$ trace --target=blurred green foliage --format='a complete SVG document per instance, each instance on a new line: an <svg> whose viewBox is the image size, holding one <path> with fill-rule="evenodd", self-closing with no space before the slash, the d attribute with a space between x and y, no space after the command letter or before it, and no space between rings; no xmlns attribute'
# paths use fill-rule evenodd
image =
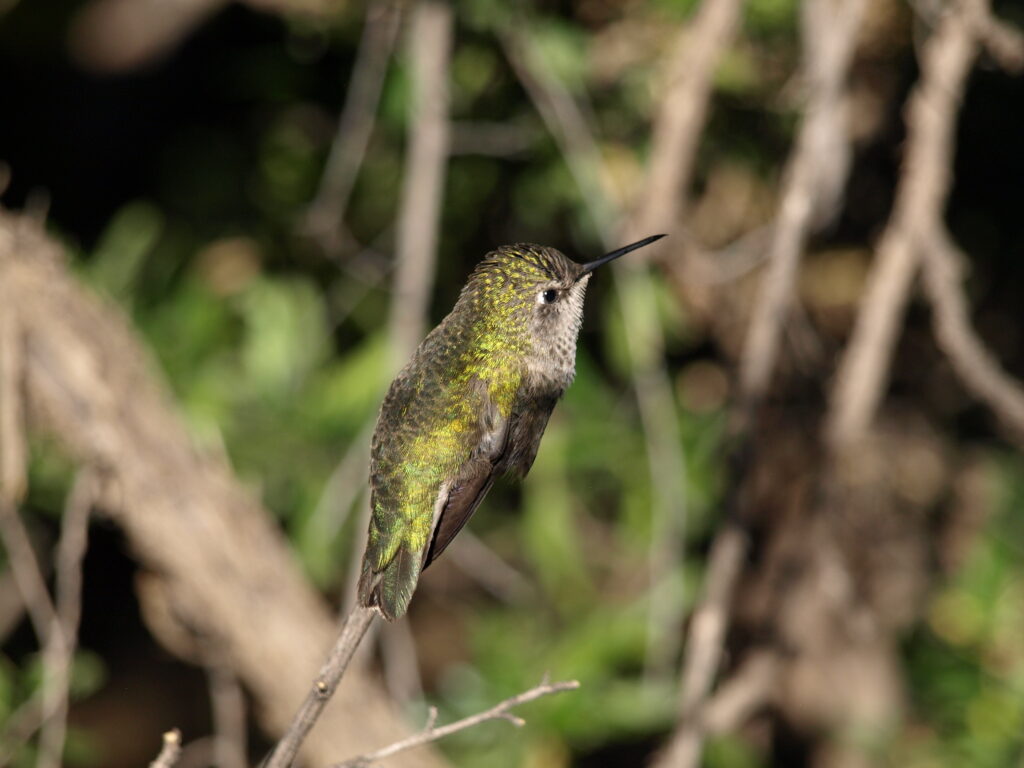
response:
<svg viewBox="0 0 1024 768"><path fill-rule="evenodd" d="M1024 517L1024 470L1018 456L994 462L991 471L1002 496L957 572L930 599L927 621L907 643L909 685L917 720L896 738L901 765L946 767L968 765L984 768L1018 765L1024 756Z"/></svg>

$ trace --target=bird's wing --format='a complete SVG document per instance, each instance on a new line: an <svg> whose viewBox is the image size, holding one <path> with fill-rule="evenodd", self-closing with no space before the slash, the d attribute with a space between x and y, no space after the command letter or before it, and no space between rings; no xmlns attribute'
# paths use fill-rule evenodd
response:
<svg viewBox="0 0 1024 768"><path fill-rule="evenodd" d="M490 486L496 465L505 450L509 420L490 396L488 383L474 380L461 398L446 405L450 418L441 422L417 409L417 398L428 395L439 398L449 396L429 373L421 371L413 376L399 376L387 394L371 454L371 519L359 586L360 603L365 606L377 606L386 618L393 619L405 613L422 568L439 555L472 514ZM381 427L385 414L401 414L401 418L389 420L387 429Z"/></svg>
<svg viewBox="0 0 1024 768"><path fill-rule="evenodd" d="M422 562L424 568L436 559L450 543L476 510L491 486L507 451L510 420L502 415L498 406L489 395L484 382L480 382L473 386L482 406L476 445L469 459L461 466L452 483L441 492L447 497L439 500L439 512L436 517L431 537L431 543Z"/></svg>
<svg viewBox="0 0 1024 768"><path fill-rule="evenodd" d="M423 563L424 569L439 556L450 543L476 510L493 483L495 474L494 464L488 461L473 461L465 468L464 473L451 487L434 530L432 541Z"/></svg>
<svg viewBox="0 0 1024 768"><path fill-rule="evenodd" d="M434 527L431 544L423 563L424 568L440 555L473 514L491 487L496 476L508 472L515 472L521 477L526 475L535 458L541 438L557 397L541 397L517 404L507 420L495 415L490 423L484 418L481 428L481 441L473 457L461 469L456 479L449 487L447 496Z"/></svg>

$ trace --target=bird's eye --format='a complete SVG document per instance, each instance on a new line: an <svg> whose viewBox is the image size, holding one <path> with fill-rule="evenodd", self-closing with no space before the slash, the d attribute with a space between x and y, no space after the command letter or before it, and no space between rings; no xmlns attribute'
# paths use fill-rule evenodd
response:
<svg viewBox="0 0 1024 768"><path fill-rule="evenodd" d="M541 299L542 303L549 304L553 303L557 300L558 296L558 292L554 289L546 289L541 295Z"/></svg>

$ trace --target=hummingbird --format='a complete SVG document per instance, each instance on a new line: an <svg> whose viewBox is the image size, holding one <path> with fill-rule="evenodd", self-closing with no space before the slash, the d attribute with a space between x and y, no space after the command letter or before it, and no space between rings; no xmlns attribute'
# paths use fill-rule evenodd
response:
<svg viewBox="0 0 1024 768"><path fill-rule="evenodd" d="M371 518L358 591L360 605L377 609L385 619L394 620L405 614L422 570L437 559L477 509L496 477L506 474L525 476L533 463L551 411L575 376L575 357L586 287L595 269L665 236L656 234L581 265L554 248L530 244L507 245L490 252L475 267L450 314L430 332L388 388L371 443Z"/></svg>

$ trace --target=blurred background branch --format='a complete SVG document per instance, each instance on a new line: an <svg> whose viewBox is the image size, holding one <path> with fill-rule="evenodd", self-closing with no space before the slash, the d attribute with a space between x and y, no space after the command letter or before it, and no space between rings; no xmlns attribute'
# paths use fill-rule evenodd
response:
<svg viewBox="0 0 1024 768"><path fill-rule="evenodd" d="M316 239L325 253L337 257L341 248L345 212L372 133L382 88L399 30L402 6L395 0L377 0L369 4L352 74L346 88L344 105L315 197L308 207L302 229Z"/></svg>
<svg viewBox="0 0 1024 768"><path fill-rule="evenodd" d="M844 186L850 150L844 135L844 90L863 9L861 0L834 3L827 0L809 0L803 6L801 33L802 53L801 72L808 91L804 115L785 169L780 201L767 248L768 260L761 277L740 359L739 383L732 424L739 445L732 463L727 496L735 500L731 514L712 545L703 596L694 613L684 663L679 725L662 758L662 765L695 766L700 762L705 725L704 705L722 659L733 593L750 546L746 529L754 515L750 495L743 495L751 460L748 453L757 450L754 420L767 394L779 356L779 347L794 297L798 266L812 225L820 226L834 216Z"/></svg>
<svg viewBox="0 0 1024 768"><path fill-rule="evenodd" d="M425 0L413 8L408 34L409 54L412 71L411 115L409 121L407 170L404 174L396 243L396 271L392 289L390 325L392 334L392 366L396 370L402 366L425 335L430 296L432 292L449 141L448 94L449 66L453 19L452 10L445 1Z"/></svg>

